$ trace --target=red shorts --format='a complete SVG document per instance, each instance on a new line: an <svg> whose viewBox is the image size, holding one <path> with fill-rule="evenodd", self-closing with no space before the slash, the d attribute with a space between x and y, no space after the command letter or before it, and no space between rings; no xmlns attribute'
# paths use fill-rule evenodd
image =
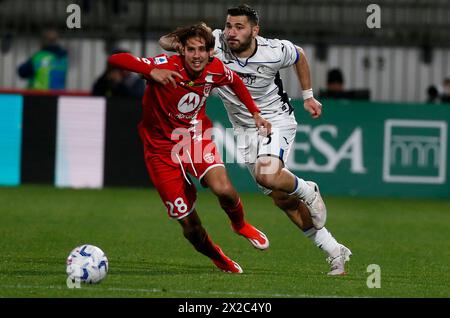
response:
<svg viewBox="0 0 450 318"><path fill-rule="evenodd" d="M147 169L151 179L168 211L169 217L179 219L183 218L192 212L194 208L196 200L196 188L189 176L190 175L196 178L201 182L204 175L211 169L217 166L224 166L214 142L210 140L203 140L198 142L193 143L189 149L184 149L178 153L174 152L167 154L156 153L147 147L144 147L144 152Z"/></svg>

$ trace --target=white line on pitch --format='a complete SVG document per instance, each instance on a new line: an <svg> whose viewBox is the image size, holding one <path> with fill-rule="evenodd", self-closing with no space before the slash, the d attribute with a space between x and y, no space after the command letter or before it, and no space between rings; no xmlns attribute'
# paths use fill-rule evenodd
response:
<svg viewBox="0 0 450 318"><path fill-rule="evenodd" d="M244 296L274 297L295 298L309 298L313 297L324 298L339 298L343 297L360 298L360 296L347 296L325 295L318 296L314 295L300 294L280 294L245 292L214 291L172 290L164 290L155 288L149 289L139 288L135 289L131 288L117 288L115 287L101 288L98 287L90 290L109 291L130 292L153 293L163 293L168 295L173 294L198 294L221 295ZM17 289L49 289L66 290L70 290L69 288L62 286L57 286L49 285L51 286L15 285L0 285L0 288ZM88 288L84 288L84 290L88 290Z"/></svg>

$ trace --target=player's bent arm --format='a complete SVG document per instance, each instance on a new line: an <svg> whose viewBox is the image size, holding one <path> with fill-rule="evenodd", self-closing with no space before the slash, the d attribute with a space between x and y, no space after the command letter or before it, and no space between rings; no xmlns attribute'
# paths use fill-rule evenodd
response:
<svg viewBox="0 0 450 318"><path fill-rule="evenodd" d="M158 42L160 46L160 47L167 51L174 52L178 50L180 44L175 37L169 35L165 35L161 37Z"/></svg>
<svg viewBox="0 0 450 318"><path fill-rule="evenodd" d="M301 47L297 46L296 46L299 56L298 60L295 65L295 68L297 76L301 85L302 90L308 90L312 88L310 72L309 64L306 55L304 51Z"/></svg>
<svg viewBox="0 0 450 318"><path fill-rule="evenodd" d="M181 44L177 36L173 35L173 33L169 33L169 34L164 35L160 38L158 42L161 48L162 48L167 51L173 52L178 51L176 52L181 52L182 45ZM199 24L209 32L212 32L212 30L206 23L202 22Z"/></svg>
<svg viewBox="0 0 450 318"><path fill-rule="evenodd" d="M309 112L313 118L317 118L321 116L322 110L322 104L314 98L311 80L310 70L308 61L306 55L304 51L301 47L296 46L299 57L298 61L295 64L295 70L301 86L304 103L305 110Z"/></svg>

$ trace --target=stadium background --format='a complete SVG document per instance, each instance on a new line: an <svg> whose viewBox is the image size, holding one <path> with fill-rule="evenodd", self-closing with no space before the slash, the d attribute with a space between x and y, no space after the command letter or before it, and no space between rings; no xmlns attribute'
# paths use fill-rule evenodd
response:
<svg viewBox="0 0 450 318"><path fill-rule="evenodd" d="M343 70L346 90L367 90L372 102L423 103L426 99L426 90L429 85L439 85L450 73L450 58L448 29L450 8L445 1L379 1L382 8L382 28L369 30L365 22L370 13L362 1L304 1L283 1L276 4L265 1L252 1L260 14L263 35L289 39L305 48L310 64L316 94L326 86L326 70L337 67ZM394 189L396 184L414 186L418 191L407 191L412 195L448 197L449 190L447 160L448 141L447 134L448 111L445 105L402 107L396 104L376 104L372 109L350 101L344 106L325 101L326 115L322 121L313 122L296 106L298 122L307 123L310 131L299 132L297 154L309 157L302 161L292 159L293 168L323 183L323 193L381 195L408 194ZM65 94L89 94L93 82L103 72L108 51L113 48L127 49L139 56L153 56L162 52L157 43L159 36L168 32L177 26L203 20L216 28L223 26L223 13L230 4L226 1L217 1L210 5L196 0L189 3L173 1L81 1L81 29L68 29L65 25L68 14L66 10L71 1L2 1L1 21L2 37L0 87L5 90L24 89L27 82L18 77L16 70L18 65L39 48L39 29L49 25L59 26L63 45L69 52L69 67ZM56 131L55 115L62 120L71 119L79 122L97 115L100 124L106 122L106 134L100 129L78 140L79 145L94 140L90 152L84 151L84 158L78 154L77 141L65 147L67 140L60 138L65 126L61 123L58 135L54 130L48 137L57 139L46 143L54 143L55 166L49 165L50 173L45 179L48 183L55 174L54 184L64 186L101 187L115 170L121 170L124 185L143 185L142 175L145 171L141 163L139 171L132 172L127 162L108 164L110 147L126 147L127 139L120 140L113 134L119 127L111 126L114 118L127 118L118 111L117 101L95 101L81 98L66 106L72 113L66 116L60 113L64 107L29 118L23 129L37 133L33 119L53 122ZM0 180L2 184L39 181L27 178L22 172L33 171L19 164L29 162L22 143L20 125L10 122L3 125L3 137L4 151L12 151L4 154ZM438 141L419 141L412 139L386 145L387 138L396 131L386 131L389 120L421 120L407 124L399 134L413 135L404 131L409 129L420 135L433 135ZM293 71L289 69L283 71L284 89L296 100L300 94L299 84ZM7 115L15 114L17 123L22 123L22 102L9 104L10 96L1 99L4 120L9 121ZM355 129L361 129L359 138L337 159L339 149ZM314 131L335 149L325 154L311 140ZM230 126L218 107L209 107L211 116L224 127ZM238 190L255 190L249 182L236 180ZM134 121L120 127L124 131L134 133ZM32 97L27 93L28 104L41 103L42 97ZM375 129L368 128L374 118L384 123ZM78 175L79 181L65 180L69 175ZM359 169L351 169L356 160L361 161ZM347 177L348 187L336 181ZM67 162L62 163L62 148L66 153ZM85 127L79 126L71 133L77 135L76 129L87 131ZM361 190L364 185L380 191ZM106 154L94 148L103 148L107 144ZM378 162L366 163L372 157L378 158ZM67 156L77 157L80 162L73 162ZM139 147L131 155L140 157ZM127 107L135 112L138 105ZM382 117L372 117L376 111ZM307 159L315 164L306 165Z"/></svg>
<svg viewBox="0 0 450 318"><path fill-rule="evenodd" d="M369 29L366 24L368 1L347 0L285 1L245 1L260 11L262 36L288 39L304 48L309 59L315 92L326 87L326 71L337 66L344 72L346 89L367 92L370 100L338 99L321 99L324 105L324 117L317 121L311 120L301 107L299 83L291 69L282 71L284 88L293 100L299 126L295 147L288 165L298 174L318 182L332 209L330 223L342 226L340 234L349 240L372 237L354 230L345 235L348 218L356 216L365 225L376 216L386 238L392 218L391 230L415 217L416 223L408 223L411 229L423 234L437 228L440 241L448 247L450 185L448 164L450 103L428 104L426 92L430 85L441 86L444 79L450 76L450 4L444 0L414 1L376 1L381 8L381 29ZM105 194L121 197L120 188L126 187L147 189L150 185L142 159L142 151L136 128L140 113L140 99L89 97L93 82L104 70L107 56L113 48L127 49L139 56L153 56L162 52L156 39L178 26L204 20L214 28L222 28L226 9L240 2L218 0L208 4L201 1L57 1L1 0L0 5L0 175L3 233L12 233L18 224L11 221L24 211L33 211L31 198L21 203L31 205L20 210L12 200L23 197L38 198L41 194L48 196L52 188L103 189ZM36 92L25 90L26 82L17 76L17 66L39 48L39 31L48 25L57 26L62 44L70 52L66 91L61 92ZM265 204L245 169L237 164L232 163L227 166L233 182L251 205L262 209ZM295 288L282 294L276 288L267 296L369 295L358 286L350 291L325 284L328 289L302 293ZM426 295L450 296L437 282L428 295L424 283L407 290L391 289L375 296ZM208 102L208 112L220 130L230 126L220 101L213 97ZM81 29L68 29L66 8L71 2L81 6ZM164 215L164 207L155 196L150 203L139 195L147 212ZM448 254L435 251L430 272L438 275ZM64 257L85 232L76 230L59 253ZM25 288L14 289L16 280L6 280L5 295L27 295ZM51 218L59 214L73 217L74 209L64 213L51 205L39 208ZM114 234L98 241L113 255ZM427 242L421 248L427 248L436 237L418 235ZM233 157L225 146L222 151L225 160ZM88 216L92 211L88 204L80 215ZM262 210L260 220L269 222L269 215ZM69 192L55 192L53 196L70 197ZM356 278L365 282L364 266ZM73 192L74 197L93 194L89 192ZM402 270L391 274L401 282ZM375 207L380 197L388 206ZM162 289L148 294L166 296ZM438 223L420 217L424 212ZM408 273L423 265L414 263ZM200 292L199 296L223 295ZM390 241L384 241L378 247L390 245ZM45 290L40 295L54 295ZM1 272L6 275L8 271L3 266ZM42 243L46 239L36 234ZM5 257L1 265L9 264ZM256 293L241 293L250 297ZM428 201L414 201L420 197ZM214 202L209 196L204 201Z"/></svg>

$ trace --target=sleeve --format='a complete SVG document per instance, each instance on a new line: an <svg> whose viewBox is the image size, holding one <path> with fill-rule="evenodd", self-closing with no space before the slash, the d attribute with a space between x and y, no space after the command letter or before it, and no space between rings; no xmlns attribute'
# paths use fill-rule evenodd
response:
<svg viewBox="0 0 450 318"><path fill-rule="evenodd" d="M167 56L163 55L153 58L148 58L150 59L144 58L136 57L128 53L117 53L119 54L114 54L109 57L108 63L116 67L124 69L129 71L143 74L147 75L155 68L157 64L161 64L164 59L167 63Z"/></svg>
<svg viewBox="0 0 450 318"><path fill-rule="evenodd" d="M296 64L299 58L299 54L295 45L291 42L287 40L274 40L279 42L280 47L281 61L281 68L285 68L293 65Z"/></svg>

